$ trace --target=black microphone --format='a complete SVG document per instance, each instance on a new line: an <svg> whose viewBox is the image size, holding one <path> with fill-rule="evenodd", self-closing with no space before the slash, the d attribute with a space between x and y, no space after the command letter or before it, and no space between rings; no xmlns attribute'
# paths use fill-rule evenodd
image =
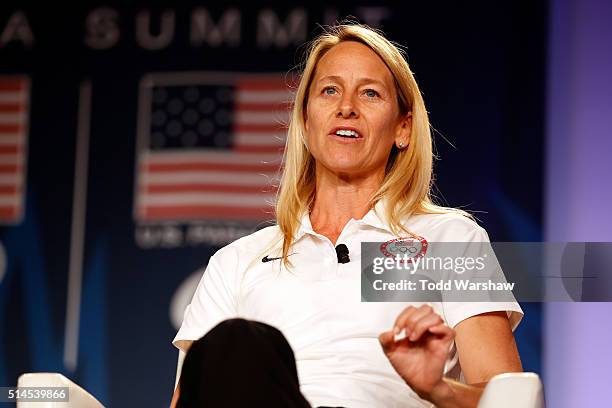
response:
<svg viewBox="0 0 612 408"><path fill-rule="evenodd" d="M340 244L335 247L335 248L337 255L338 263L343 263L341 264L348 263L350 260L349 255L349 251L348 247L344 244Z"/></svg>

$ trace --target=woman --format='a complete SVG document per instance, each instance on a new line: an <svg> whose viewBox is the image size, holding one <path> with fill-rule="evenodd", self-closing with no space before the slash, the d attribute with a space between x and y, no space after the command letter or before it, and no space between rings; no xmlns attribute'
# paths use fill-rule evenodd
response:
<svg viewBox="0 0 612 408"><path fill-rule="evenodd" d="M296 94L285 153L285 163L276 209L277 225L262 229L221 249L211 259L173 344L184 350L221 321L237 316L266 323L280 330L294 351L301 392L312 406L381 407L427 407L432 402L440 407L476 406L483 384L496 373L522 370L512 332L523 315L518 303L446 303L418 304L361 302L359 257L361 241L386 241L414 235L431 242L488 242L487 233L462 212L433 205L429 193L432 171L432 142L425 104L407 63L396 47L375 31L360 25L339 25L316 39L312 44ZM336 251L340 244L346 245L348 258L342 260ZM406 339L395 341L400 330L409 335ZM461 379L471 386L454 381Z"/></svg>

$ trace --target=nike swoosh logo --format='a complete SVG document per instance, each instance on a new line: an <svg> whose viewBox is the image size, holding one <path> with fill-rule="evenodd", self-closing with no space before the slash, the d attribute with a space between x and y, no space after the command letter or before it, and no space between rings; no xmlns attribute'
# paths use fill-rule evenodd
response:
<svg viewBox="0 0 612 408"><path fill-rule="evenodd" d="M276 260L283 259L283 257L274 257L270 258L270 257L266 255L263 259L262 257L262 263L270 262ZM292 255L294 254L288 254L287 257Z"/></svg>

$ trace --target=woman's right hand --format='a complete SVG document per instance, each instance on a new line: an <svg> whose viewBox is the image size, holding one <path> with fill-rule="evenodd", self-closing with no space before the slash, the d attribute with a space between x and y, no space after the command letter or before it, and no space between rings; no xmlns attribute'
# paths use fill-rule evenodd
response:
<svg viewBox="0 0 612 408"><path fill-rule="evenodd" d="M418 308L410 306L403 310L396 320L393 330L382 333L379 337L380 342L387 357L397 372L416 393L423 398L427 398L437 387L446 386L442 381L444 368L455 333L454 330L445 325L443 319L428 305L423 305ZM404 339L396 341L394 336L400 332L404 330L406 335Z"/></svg>

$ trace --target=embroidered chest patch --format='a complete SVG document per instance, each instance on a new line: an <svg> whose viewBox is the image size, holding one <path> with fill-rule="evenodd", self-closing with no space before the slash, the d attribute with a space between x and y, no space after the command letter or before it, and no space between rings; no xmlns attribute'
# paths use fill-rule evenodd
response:
<svg viewBox="0 0 612 408"><path fill-rule="evenodd" d="M393 258L400 257L404 260L412 262L416 259L422 257L426 254L428 243L426 239L418 235L414 235L409 237L402 237L387 241L380 245L380 250L384 256Z"/></svg>

